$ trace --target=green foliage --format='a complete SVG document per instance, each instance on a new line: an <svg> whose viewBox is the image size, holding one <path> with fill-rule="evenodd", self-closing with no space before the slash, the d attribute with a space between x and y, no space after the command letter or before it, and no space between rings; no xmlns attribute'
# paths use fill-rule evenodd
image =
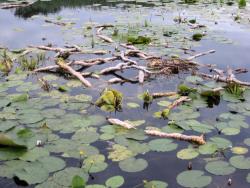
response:
<svg viewBox="0 0 250 188"><path fill-rule="evenodd" d="M194 88L192 88L184 84L180 84L178 87L178 94L183 95L181 96L186 96L190 94L190 93L194 93L198 90Z"/></svg>
<svg viewBox="0 0 250 188"><path fill-rule="evenodd" d="M13 63L11 59L7 54L7 52L8 51L4 50L2 56L0 53L0 71L4 73L9 73L11 70L13 66Z"/></svg>
<svg viewBox="0 0 250 188"><path fill-rule="evenodd" d="M102 94L99 99L95 102L96 105L105 111L116 111L114 110L120 111L122 110L122 106L123 94L120 92L116 90L110 88L106 88L102 93Z"/></svg>
<svg viewBox="0 0 250 188"><path fill-rule="evenodd" d="M140 36L136 37L132 36L128 36L127 42L133 44L145 44L143 45L148 44L151 42L151 38L144 36Z"/></svg>
<svg viewBox="0 0 250 188"><path fill-rule="evenodd" d="M235 97L243 96L243 94L245 90L245 88L240 85L236 83L229 83L225 88L226 92L229 92L227 93L237 96Z"/></svg>
<svg viewBox="0 0 250 188"><path fill-rule="evenodd" d="M195 41L200 41L202 39L203 35L204 34L198 33L196 33L192 35L192 39Z"/></svg>
<svg viewBox="0 0 250 188"><path fill-rule="evenodd" d="M144 103L148 104L152 103L153 100L153 96L148 92L150 91L146 91L142 94L142 98L144 102Z"/></svg>
<svg viewBox="0 0 250 188"><path fill-rule="evenodd" d="M20 63L22 70L25 70L32 71L37 68L37 67L39 63L39 59L38 57L36 58L32 57L28 58L27 57L23 57L20 59Z"/></svg>
<svg viewBox="0 0 250 188"><path fill-rule="evenodd" d="M85 182L83 178L77 175L76 175L72 178L71 187L74 188L84 188L85 186Z"/></svg>
<svg viewBox="0 0 250 188"><path fill-rule="evenodd" d="M246 0L239 0L238 2L238 6L239 8L243 8L246 7Z"/></svg>
<svg viewBox="0 0 250 188"><path fill-rule="evenodd" d="M192 19L187 22L194 24L196 23L196 19Z"/></svg>

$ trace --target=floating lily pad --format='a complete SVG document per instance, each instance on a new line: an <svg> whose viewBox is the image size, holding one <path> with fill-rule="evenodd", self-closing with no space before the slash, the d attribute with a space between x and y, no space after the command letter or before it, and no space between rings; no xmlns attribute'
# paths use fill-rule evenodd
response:
<svg viewBox="0 0 250 188"><path fill-rule="evenodd" d="M244 143L248 146L250 146L250 138L248 138L244 140Z"/></svg>
<svg viewBox="0 0 250 188"><path fill-rule="evenodd" d="M36 164L35 163L29 166L25 167L21 170L16 171L14 175L18 177L18 179L22 180L28 183L28 184L32 184L41 183L45 181L49 176L49 172L45 169L40 166L42 165Z"/></svg>
<svg viewBox="0 0 250 188"><path fill-rule="evenodd" d="M105 183L107 187L112 188L116 188L121 187L124 183L124 178L121 176L114 176L110 178L109 178Z"/></svg>
<svg viewBox="0 0 250 188"><path fill-rule="evenodd" d="M139 108L141 106L139 104L130 102L126 104L128 105L127 106L130 108Z"/></svg>
<svg viewBox="0 0 250 188"><path fill-rule="evenodd" d="M211 173L215 175L228 175L234 173L235 169L235 168L231 166L228 162L222 161L212 161L214 162L209 162L205 167L206 170Z"/></svg>
<svg viewBox="0 0 250 188"><path fill-rule="evenodd" d="M223 134L228 135L236 135L240 133L240 129L236 128L226 127L227 128L223 128L221 131Z"/></svg>
<svg viewBox="0 0 250 188"><path fill-rule="evenodd" d="M246 178L247 182L250 183L250 174L249 172Z"/></svg>
<svg viewBox="0 0 250 188"><path fill-rule="evenodd" d="M232 146L232 142L224 138L218 137L213 137L209 139L212 140L210 141L217 145L218 148L223 149L227 148L231 146Z"/></svg>
<svg viewBox="0 0 250 188"><path fill-rule="evenodd" d="M168 186L169 185L165 182L157 180L151 180L153 181L145 182L144 184L144 188L153 188L151 187L156 188L167 188Z"/></svg>
<svg viewBox="0 0 250 188"><path fill-rule="evenodd" d="M58 171L64 168L65 166L66 165L64 160L57 157L47 156L40 158L37 160L42 164L43 168L44 168L49 172L53 172Z"/></svg>
<svg viewBox="0 0 250 188"><path fill-rule="evenodd" d="M218 149L217 145L213 143L209 142L208 142L204 145L199 146L199 153L206 155L207 154L211 154L215 153Z"/></svg>
<svg viewBox="0 0 250 188"><path fill-rule="evenodd" d="M178 145L179 144L173 143L172 144L172 140L166 139L155 139L149 142L149 146L152 151L163 152L171 151L176 149Z"/></svg>
<svg viewBox="0 0 250 188"><path fill-rule="evenodd" d="M113 161L121 161L125 159L127 159L135 155L134 154L134 153L126 148L126 147L116 144L115 143L112 147L112 149L109 153L108 158L112 160Z"/></svg>
<svg viewBox="0 0 250 188"><path fill-rule="evenodd" d="M203 171L196 170L192 170L190 171L185 171L179 174L178 173L177 180L178 184L179 184L184 187L193 188L198 188L205 187L211 183L212 179L210 176L206 176Z"/></svg>
<svg viewBox="0 0 250 188"><path fill-rule="evenodd" d="M18 157L22 160L27 161L34 161L38 159L39 158L49 156L49 152L44 148L40 147L35 147L34 149L30 150L24 154L20 157Z"/></svg>
<svg viewBox="0 0 250 188"><path fill-rule="evenodd" d="M181 159L186 160L192 159L197 157L199 154L200 153L196 152L198 151L192 148L188 148L180 150L177 154L177 157Z"/></svg>
<svg viewBox="0 0 250 188"><path fill-rule="evenodd" d="M63 170L58 172L53 175L53 180L59 185L63 186L67 186L67 187L71 186L71 182L74 176L78 175L79 176L86 182L87 182L88 178L88 174L84 172L84 170L80 168L70 167L68 167Z"/></svg>
<svg viewBox="0 0 250 188"><path fill-rule="evenodd" d="M248 149L243 147L234 147L230 150L235 154L241 155L244 154L248 152Z"/></svg>
<svg viewBox="0 0 250 188"><path fill-rule="evenodd" d="M147 161L143 159L130 158L119 162L119 166L121 169L122 170L126 172L138 172L144 170L148 165Z"/></svg>
<svg viewBox="0 0 250 188"><path fill-rule="evenodd" d="M87 158L84 160L82 168L87 172L94 173L100 172L106 169L108 165L109 164L105 163L105 158L104 156L99 154L100 155L92 155Z"/></svg>
<svg viewBox="0 0 250 188"><path fill-rule="evenodd" d="M237 155L239 156L235 156L231 157L229 161L231 165L235 167L235 168L242 169L250 169L250 157L245 157L242 155Z"/></svg>

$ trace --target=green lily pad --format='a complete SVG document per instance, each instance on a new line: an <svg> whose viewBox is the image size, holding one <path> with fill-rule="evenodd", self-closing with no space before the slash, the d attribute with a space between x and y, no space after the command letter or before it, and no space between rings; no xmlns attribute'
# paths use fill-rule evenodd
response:
<svg viewBox="0 0 250 188"><path fill-rule="evenodd" d="M249 172L246 178L246 180L249 184L250 182L250 174Z"/></svg>
<svg viewBox="0 0 250 188"><path fill-rule="evenodd" d="M172 144L172 140L166 139L157 139L153 140L149 142L149 146L152 151L163 152L172 151L176 149L178 145L179 144L173 143Z"/></svg>
<svg viewBox="0 0 250 188"><path fill-rule="evenodd" d="M58 185L63 186L69 187L71 186L71 182L74 176L78 175L79 176L86 182L88 181L88 175L85 171L80 168L70 167L66 168L65 169L54 174L53 175L53 179Z"/></svg>
<svg viewBox="0 0 250 188"><path fill-rule="evenodd" d="M66 165L64 160L57 157L47 156L40 158L37 160L42 164L43 168L44 168L49 172L53 172L58 171L64 168L65 166Z"/></svg>
<svg viewBox="0 0 250 188"><path fill-rule="evenodd" d="M177 154L177 157L181 159L186 160L192 159L197 157L199 154L200 153L196 152L198 151L192 148L188 148L180 150Z"/></svg>
<svg viewBox="0 0 250 188"><path fill-rule="evenodd" d="M124 178L121 176L114 176L110 178L109 178L105 183L107 187L112 188L116 188L121 187L124 183Z"/></svg>
<svg viewBox="0 0 250 188"><path fill-rule="evenodd" d="M231 166L230 165L228 162L222 161L212 161L214 162L210 162L206 164L205 169L209 172L215 175L227 175L231 174L235 172L235 168Z"/></svg>
<svg viewBox="0 0 250 188"><path fill-rule="evenodd" d="M25 154L28 151L24 148L17 148L7 147L5 148L0 148L0 160L8 160L17 159Z"/></svg>
<svg viewBox="0 0 250 188"><path fill-rule="evenodd" d="M139 104L131 102L127 103L127 106L130 108L139 108L141 106Z"/></svg>
<svg viewBox="0 0 250 188"><path fill-rule="evenodd" d="M144 170L148 165L147 161L143 159L130 158L119 162L119 166L121 169L122 170L126 172L138 172Z"/></svg>
<svg viewBox="0 0 250 188"><path fill-rule="evenodd" d="M240 133L240 129L236 128L226 127L227 128L223 128L221 131L223 134L228 135L236 135Z"/></svg>
<svg viewBox="0 0 250 188"><path fill-rule="evenodd" d="M211 183L212 179L210 176L205 176L203 171L196 170L192 170L190 171L185 171L179 174L178 173L177 180L178 184L179 184L184 187L193 188L200 188L205 187Z"/></svg>
<svg viewBox="0 0 250 188"><path fill-rule="evenodd" d="M230 164L236 168L241 169L250 169L250 157L245 157L242 155L237 155L239 156L234 156L229 159Z"/></svg>
<svg viewBox="0 0 250 188"><path fill-rule="evenodd" d="M35 164L35 163L29 166L25 167L21 170L16 171L14 175L18 177L18 179L22 180L28 183L28 184L32 184L41 183L45 181L49 176L49 172L46 169L42 168L40 164Z"/></svg>
<svg viewBox="0 0 250 188"><path fill-rule="evenodd" d="M216 144L218 148L223 149L227 148L232 146L232 142L224 138L218 137L213 137L209 139L211 140L210 141L215 144Z"/></svg>
<svg viewBox="0 0 250 188"><path fill-rule="evenodd" d="M85 182L82 177L81 177L77 175L75 175L72 180L71 185L72 188L85 188Z"/></svg>
<svg viewBox="0 0 250 188"><path fill-rule="evenodd" d="M248 146L250 146L250 138L246 138L244 141L244 143Z"/></svg>
<svg viewBox="0 0 250 188"><path fill-rule="evenodd" d="M235 154L236 154L240 155L245 154L248 152L248 149L243 147L234 147L230 149L232 150L231 151Z"/></svg>
<svg viewBox="0 0 250 188"><path fill-rule="evenodd" d="M215 153L218 149L217 145L213 143L209 142L208 142L204 145L199 146L199 153L204 154L204 155L211 154Z"/></svg>
<svg viewBox="0 0 250 188"><path fill-rule="evenodd" d="M27 161L35 161L40 158L42 157L46 157L49 156L49 151L44 148L40 147L35 147L34 149L30 150L24 154L20 157L18 157L22 160Z"/></svg>
<svg viewBox="0 0 250 188"><path fill-rule="evenodd" d="M112 149L109 153L108 158L112 160L113 161L121 161L125 159L127 159L135 155L134 154L134 153L126 148L127 147L118 144L114 144L112 147Z"/></svg>
<svg viewBox="0 0 250 188"><path fill-rule="evenodd" d="M168 186L169 185L165 182L157 180L151 180L153 181L145 182L144 183L144 188L167 188Z"/></svg>
<svg viewBox="0 0 250 188"><path fill-rule="evenodd" d="M106 162L105 164L105 159L104 155L103 155L97 154L99 155L92 155L87 158L84 160L82 168L91 173L95 173L100 172L106 169L108 165L107 164Z"/></svg>

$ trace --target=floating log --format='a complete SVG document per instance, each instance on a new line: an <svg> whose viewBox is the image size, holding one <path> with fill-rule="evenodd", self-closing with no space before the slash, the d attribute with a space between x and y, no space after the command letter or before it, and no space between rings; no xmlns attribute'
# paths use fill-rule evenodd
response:
<svg viewBox="0 0 250 188"><path fill-rule="evenodd" d="M152 93L152 97L154 98L167 97L177 95L177 92L159 92L157 93Z"/></svg>
<svg viewBox="0 0 250 188"><path fill-rule="evenodd" d="M190 61L198 57L199 57L210 54L217 52L214 50L210 50L205 52L204 52L196 54L196 55L191 56L187 58L185 59L189 61Z"/></svg>
<svg viewBox="0 0 250 188"><path fill-rule="evenodd" d="M202 145L206 144L206 140L205 142L203 133L201 136L190 135L186 135L178 133L168 133L162 132L158 130L145 130L145 133L149 135L162 137L163 138L171 138L175 139L180 140L191 142L198 143L196 144Z"/></svg>
<svg viewBox="0 0 250 188"><path fill-rule="evenodd" d="M107 121L111 124L114 125L118 125L127 129L135 129L137 128L133 125L127 122L119 120L120 119L108 118L107 117Z"/></svg>
<svg viewBox="0 0 250 188"><path fill-rule="evenodd" d="M91 83L87 80L84 78L82 74L76 71L71 67L65 63L63 59L59 59L56 63L57 63L57 65L61 66L59 67L65 70L77 78L82 82L84 86L88 87L92 87Z"/></svg>

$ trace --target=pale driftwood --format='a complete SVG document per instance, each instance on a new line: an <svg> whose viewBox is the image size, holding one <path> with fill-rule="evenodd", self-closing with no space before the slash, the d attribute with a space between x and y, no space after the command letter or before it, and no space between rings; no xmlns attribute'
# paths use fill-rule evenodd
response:
<svg viewBox="0 0 250 188"><path fill-rule="evenodd" d="M122 60L125 62L127 62L131 64L137 65L137 62L133 60L129 59L125 57L124 52L121 52L120 56L119 56L121 59Z"/></svg>
<svg viewBox="0 0 250 188"><path fill-rule="evenodd" d="M152 93L152 97L154 98L167 97L177 95L177 92L159 92L157 93Z"/></svg>
<svg viewBox="0 0 250 188"><path fill-rule="evenodd" d="M218 75L223 77L224 75L224 73L225 71L219 69L213 68L215 69L210 69L213 71L218 74Z"/></svg>
<svg viewBox="0 0 250 188"><path fill-rule="evenodd" d="M158 130L145 130L145 133L149 135L162 137L163 138L171 138L175 139L180 140L191 142L193 142L197 144L202 145L206 144L206 142L204 138L204 137L203 133L201 136L190 135L186 135L178 133L168 133L162 132Z"/></svg>
<svg viewBox="0 0 250 188"><path fill-rule="evenodd" d="M83 72L85 73L81 73L83 77L89 77L97 79L100 79L100 76L92 72Z"/></svg>
<svg viewBox="0 0 250 188"><path fill-rule="evenodd" d="M188 25L189 25L191 29L203 28L207 26L204 25L202 24L196 24L188 23Z"/></svg>
<svg viewBox="0 0 250 188"><path fill-rule="evenodd" d="M111 84L122 83L126 82L126 81L120 78L112 78L108 80L108 83Z"/></svg>
<svg viewBox="0 0 250 188"><path fill-rule="evenodd" d="M115 42L109 37L101 34L101 32L104 28L105 27L100 27L97 31L97 33L96 31L97 37L98 37L106 42L111 43Z"/></svg>
<svg viewBox="0 0 250 188"><path fill-rule="evenodd" d="M190 61L198 57L199 57L213 53L215 53L215 50L211 50L204 52L196 54L196 55L191 56L187 58L185 59L189 61Z"/></svg>
<svg viewBox="0 0 250 188"><path fill-rule="evenodd" d="M84 86L88 87L92 87L91 83L87 80L84 78L82 74L76 71L71 67L65 63L62 59L60 59L56 62L57 64L57 65L61 66L59 67L65 70L77 78L82 82Z"/></svg>
<svg viewBox="0 0 250 188"><path fill-rule="evenodd" d="M53 65L49 66L38 68L32 71L35 72L40 72L53 71L51 70L60 68L59 65ZM74 62L70 62L66 64L68 65L68 66L72 64Z"/></svg>
<svg viewBox="0 0 250 188"><path fill-rule="evenodd" d="M17 8L26 7L31 5L35 2L30 2L22 1L24 2L14 3L1 3L0 5L0 9L8 9Z"/></svg>
<svg viewBox="0 0 250 188"><path fill-rule="evenodd" d="M107 117L107 121L111 124L114 125L118 125L127 129L135 129L137 128L133 125L127 122L119 120L120 119L108 118Z"/></svg>
<svg viewBox="0 0 250 188"><path fill-rule="evenodd" d="M59 55L68 54L68 55L73 54L90 54L103 55L107 53L107 51L103 50L82 50L80 47L76 46L69 47L65 48L56 47L46 46L35 46L31 45L28 47L32 48L36 48L42 50L49 51L53 51L57 53L59 53Z"/></svg>
<svg viewBox="0 0 250 188"><path fill-rule="evenodd" d="M142 84L144 82L145 74L142 70L139 70L138 73L138 79L140 84Z"/></svg>
<svg viewBox="0 0 250 188"><path fill-rule="evenodd" d="M120 63L115 66L106 68L105 68L99 72L101 73L99 74L108 74L113 72L122 70L124 66L126 69L127 65L126 63Z"/></svg>
<svg viewBox="0 0 250 188"><path fill-rule="evenodd" d="M210 79L221 82L228 83L235 83L239 84L243 86L250 86L250 82L247 82L241 81L235 78L231 79L229 79L226 77L221 77L218 75L211 75L203 73L197 73L195 74L204 78Z"/></svg>
<svg viewBox="0 0 250 188"><path fill-rule="evenodd" d="M167 109L171 110L172 109L177 106L183 102L186 102L192 100L190 98L186 96L184 96L180 97L180 98L176 100L172 103L169 105L168 105Z"/></svg>

